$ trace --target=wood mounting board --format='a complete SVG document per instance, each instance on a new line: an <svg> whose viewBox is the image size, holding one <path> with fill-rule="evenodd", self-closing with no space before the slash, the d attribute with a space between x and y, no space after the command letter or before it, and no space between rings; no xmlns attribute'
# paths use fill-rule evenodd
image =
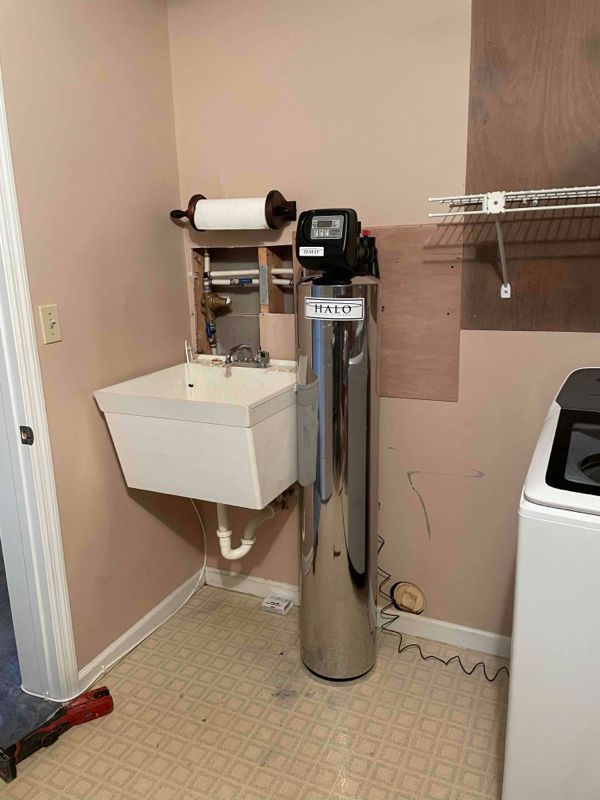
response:
<svg viewBox="0 0 600 800"><path fill-rule="evenodd" d="M462 238L447 239L444 230L436 225L408 225L372 228L377 241L382 284L382 307L380 333L379 389L382 396L449 401L456 401L458 396L462 255Z"/></svg>
<svg viewBox="0 0 600 800"><path fill-rule="evenodd" d="M283 313L283 297L282 293L277 286L273 284L273 270L282 267L282 258L271 248L262 246L258 248L258 259L259 269L263 266L267 268L268 291L268 302L260 305L260 313Z"/></svg>
<svg viewBox="0 0 600 800"><path fill-rule="evenodd" d="M474 0L472 10L471 62L466 187L466 193L593 185L600 184L600 5L596 0ZM462 327L468 329L583 331L600 331L600 319L596 309L600 294L600 218L589 211L538 212L503 219L512 299L501 300L496 237L492 220L464 223L463 303Z"/></svg>

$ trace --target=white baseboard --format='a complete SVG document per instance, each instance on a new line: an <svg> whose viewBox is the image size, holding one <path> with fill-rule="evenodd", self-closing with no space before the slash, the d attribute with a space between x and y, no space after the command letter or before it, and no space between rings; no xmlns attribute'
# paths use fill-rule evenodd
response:
<svg viewBox="0 0 600 800"><path fill-rule="evenodd" d="M410 635L503 658L510 658L510 637L435 619L392 610L399 618L388 625L388 630L395 630ZM207 567L205 578L206 585L243 593L258 597L263 597L272 592L282 592L293 596L295 605L299 605L299 591L297 586L253 576ZM379 616L379 623L386 622Z"/></svg>
<svg viewBox="0 0 600 800"><path fill-rule="evenodd" d="M258 577L232 572L207 566L205 578L206 585L217 587L262 598L271 593L281 593L292 596L294 605L299 605L299 595L298 586L282 582L274 581Z"/></svg>
<svg viewBox="0 0 600 800"><path fill-rule="evenodd" d="M201 570L189 578L166 597L157 605L88 664L79 671L79 679L82 692L102 677L110 668L138 645L148 636L181 608L198 588L206 582Z"/></svg>
<svg viewBox="0 0 600 800"><path fill-rule="evenodd" d="M411 614L390 609L387 613L397 615L397 619L390 621L379 613L379 619L380 625L387 622L387 630L400 632L409 636L418 637L502 658L510 658L511 639L507 636L419 615Z"/></svg>
<svg viewBox="0 0 600 800"><path fill-rule="evenodd" d="M79 671L80 691L84 691L99 679L115 664L180 609L200 586L205 584L262 598L273 592L291 595L295 606L299 604L299 588L295 585L208 567L202 576L202 570L189 578L88 664ZM390 622L388 628L405 634L491 655L506 658L510 656L510 637L431 618L393 611L397 616L397 620ZM379 615L380 624L386 621Z"/></svg>

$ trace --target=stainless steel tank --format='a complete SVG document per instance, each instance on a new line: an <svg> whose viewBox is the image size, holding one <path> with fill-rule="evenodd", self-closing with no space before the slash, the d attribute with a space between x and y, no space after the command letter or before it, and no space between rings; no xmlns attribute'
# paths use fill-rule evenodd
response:
<svg viewBox="0 0 600 800"><path fill-rule="evenodd" d="M345 284L325 285L316 276L300 281L297 290L299 480L301 487L301 581L300 636L302 661L313 673L329 679L344 680L355 678L367 673L375 665L378 474L378 416L377 375L379 280L370 276L355 276ZM357 318L361 305L363 318Z"/></svg>

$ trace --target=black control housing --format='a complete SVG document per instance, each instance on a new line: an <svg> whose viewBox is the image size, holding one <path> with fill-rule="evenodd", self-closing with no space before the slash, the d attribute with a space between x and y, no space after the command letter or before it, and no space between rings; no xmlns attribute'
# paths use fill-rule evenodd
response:
<svg viewBox="0 0 600 800"><path fill-rule="evenodd" d="M298 221L296 236L296 255L300 264L306 269L322 273L322 283L348 282L353 275L364 275L368 274L379 277L375 237L361 235L361 224L354 209L316 209L302 212ZM327 232L318 230L320 226L335 229L331 238Z"/></svg>

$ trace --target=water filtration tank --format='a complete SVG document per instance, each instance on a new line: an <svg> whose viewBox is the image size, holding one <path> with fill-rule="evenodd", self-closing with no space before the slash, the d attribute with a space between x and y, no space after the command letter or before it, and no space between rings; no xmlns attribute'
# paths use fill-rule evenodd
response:
<svg viewBox="0 0 600 800"><path fill-rule="evenodd" d="M348 680L367 673L375 664L377 523L378 423L377 370L379 286L374 238L360 236L360 226L352 209L336 209L305 212L300 217L296 243L299 262L317 274L302 280L297 287L299 480L301 487L301 583L300 632L302 661L313 673L332 680ZM334 236L322 235L322 231L334 231Z"/></svg>

